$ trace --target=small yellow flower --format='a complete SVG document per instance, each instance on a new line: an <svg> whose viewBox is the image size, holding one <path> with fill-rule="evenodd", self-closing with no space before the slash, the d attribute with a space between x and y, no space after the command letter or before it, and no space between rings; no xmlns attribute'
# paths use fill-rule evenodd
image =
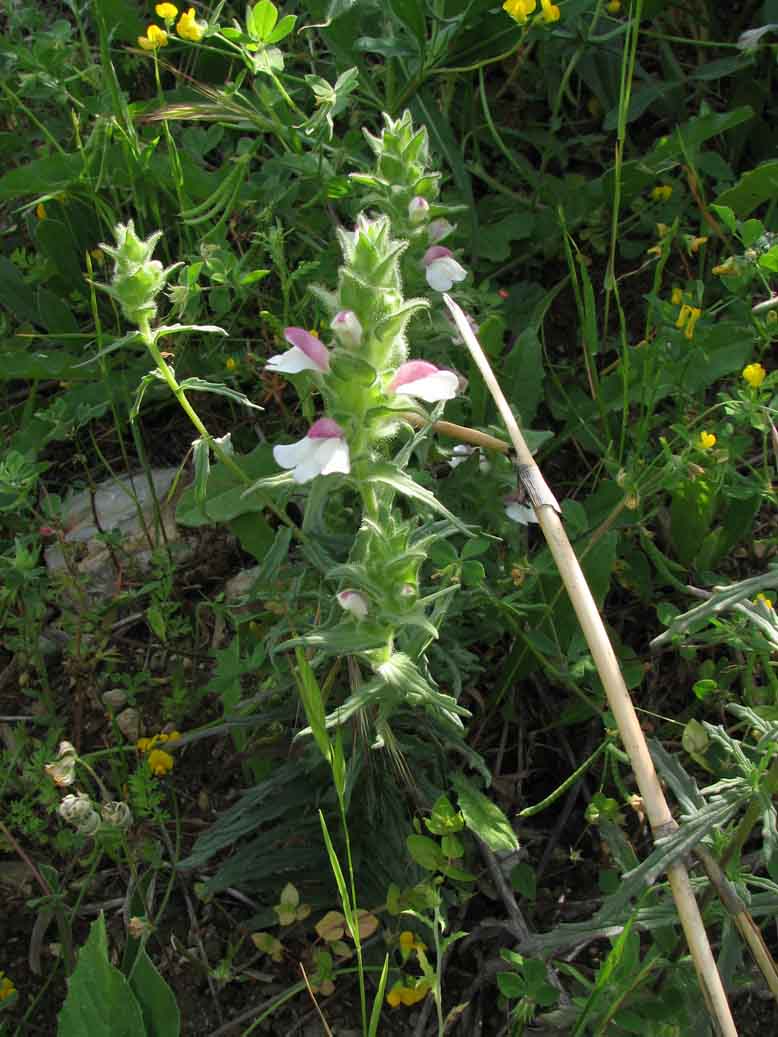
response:
<svg viewBox="0 0 778 1037"><path fill-rule="evenodd" d="M753 363L748 365L743 369L742 374L743 379L747 382L749 386L755 389L760 387L765 379L767 373L764 367L759 363Z"/></svg>
<svg viewBox="0 0 778 1037"><path fill-rule="evenodd" d="M683 290L677 286L672 289L671 300L672 304L676 305L680 305L683 301Z"/></svg>
<svg viewBox="0 0 778 1037"><path fill-rule="evenodd" d="M41 221L45 219L47 214L45 207L43 203L38 203L35 209L36 217Z"/></svg>
<svg viewBox="0 0 778 1037"><path fill-rule="evenodd" d="M720 276L731 276L736 275L737 272L735 264L731 256L723 263L713 267L711 272L715 275Z"/></svg>
<svg viewBox="0 0 778 1037"><path fill-rule="evenodd" d="M178 9L174 4L167 2L156 4L155 10L156 14L165 21L168 27L173 23L178 13Z"/></svg>
<svg viewBox="0 0 778 1037"><path fill-rule="evenodd" d="M401 932L399 938L399 946L404 960L414 951L420 950L425 951L427 946L422 942L417 940L415 934L411 931L406 930Z"/></svg>
<svg viewBox="0 0 778 1037"><path fill-rule="evenodd" d="M688 249L691 254L696 254L699 250L701 246L708 242L708 236L700 236L698 237L691 237L687 238L687 243Z"/></svg>
<svg viewBox="0 0 778 1037"><path fill-rule="evenodd" d="M684 336L689 340L693 337L696 324L701 315L701 309L684 303L681 307L675 326L684 329Z"/></svg>
<svg viewBox="0 0 778 1037"><path fill-rule="evenodd" d="M756 596L754 600L754 604L762 604L766 608L770 610L774 609L773 601L762 592L759 592Z"/></svg>
<svg viewBox="0 0 778 1037"><path fill-rule="evenodd" d="M231 356L226 359L225 363L225 367L226 367L228 371L234 371L237 367L237 362L234 357Z"/></svg>
<svg viewBox="0 0 778 1037"><path fill-rule="evenodd" d="M660 240L666 236L670 229L668 225L663 223L657 223L656 225L657 235Z"/></svg>
<svg viewBox="0 0 778 1037"><path fill-rule="evenodd" d="M0 971L0 1002L7 1000L16 993L16 989L11 979L6 976L4 972Z"/></svg>
<svg viewBox="0 0 778 1037"><path fill-rule="evenodd" d="M149 25L146 31L146 35L138 37L138 43L141 48L148 51L153 51L166 45L168 41L168 36L166 32L157 25Z"/></svg>
<svg viewBox="0 0 778 1037"><path fill-rule="evenodd" d="M148 766L154 775L161 777L173 769L174 762L173 757L168 753L160 749L153 749L148 755Z"/></svg>
<svg viewBox="0 0 778 1037"><path fill-rule="evenodd" d="M199 42L204 36L207 24L197 20L194 7L190 7L186 12L182 13L176 27L178 35L193 42Z"/></svg>
<svg viewBox="0 0 778 1037"><path fill-rule="evenodd" d="M705 431L701 431L698 440L698 445L701 449L706 450L710 449L715 446L717 439L715 434Z"/></svg>
<svg viewBox="0 0 778 1037"><path fill-rule="evenodd" d="M561 13L559 7L551 2L551 0L541 0L542 14L543 20L547 23L552 23L557 21L560 19Z"/></svg>
<svg viewBox="0 0 778 1037"><path fill-rule="evenodd" d="M671 198L673 191L672 185L658 185L653 188L650 194L651 199L655 201L667 201Z"/></svg>
<svg viewBox="0 0 778 1037"><path fill-rule="evenodd" d="M621 0L610 0L606 6L606 10L611 14L616 14L620 12L621 6Z"/></svg>
<svg viewBox="0 0 778 1037"><path fill-rule="evenodd" d="M503 9L515 20L521 24L525 23L527 19L536 9L536 0L506 0L503 4Z"/></svg>
<svg viewBox="0 0 778 1037"><path fill-rule="evenodd" d="M386 995L386 1000L393 1009L401 1004L410 1007L424 999L430 989L430 985L427 980L421 979L413 985L406 985L400 980L397 981Z"/></svg>

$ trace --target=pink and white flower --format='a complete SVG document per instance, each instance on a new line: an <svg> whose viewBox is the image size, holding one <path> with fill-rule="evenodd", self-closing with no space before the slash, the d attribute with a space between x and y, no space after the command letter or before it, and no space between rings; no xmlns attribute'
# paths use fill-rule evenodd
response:
<svg viewBox="0 0 778 1037"><path fill-rule="evenodd" d="M444 292L449 291L454 283L463 281L467 275L467 271L454 259L452 251L442 245L433 245L426 251L422 261L426 269L426 281L433 290Z"/></svg>
<svg viewBox="0 0 778 1037"><path fill-rule="evenodd" d="M334 420L327 418L320 418L312 425L304 438L296 443L287 445L278 445L273 448L273 455L276 462L280 467L292 470L292 476L295 482L301 484L308 482L317 476L335 473L350 474L350 454L343 430Z"/></svg>
<svg viewBox="0 0 778 1037"><path fill-rule="evenodd" d="M365 595L358 591L353 589L345 589L336 595L338 602L345 611L352 613L355 618L360 621L366 618L369 610L369 604Z"/></svg>
<svg viewBox="0 0 778 1037"><path fill-rule="evenodd" d="M443 370L426 361L414 360L401 364L387 388L388 393L417 398L429 403L452 399L456 396L459 386L459 378L453 371Z"/></svg>
<svg viewBox="0 0 778 1037"><path fill-rule="evenodd" d="M357 349L362 342L363 329L355 313L350 310L340 310L335 316L330 325L340 344L345 347L351 349Z"/></svg>
<svg viewBox="0 0 778 1037"><path fill-rule="evenodd" d="M309 370L319 373L326 373L329 369L330 363L328 350L316 337L304 329L297 327L287 327L284 331L285 340L293 347L284 353L272 357L267 361L266 370L287 374L294 374Z"/></svg>

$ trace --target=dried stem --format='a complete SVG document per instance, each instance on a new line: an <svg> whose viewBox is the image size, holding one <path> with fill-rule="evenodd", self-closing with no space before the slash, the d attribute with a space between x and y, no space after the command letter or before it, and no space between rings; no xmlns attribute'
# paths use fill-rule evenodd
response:
<svg viewBox="0 0 778 1037"><path fill-rule="evenodd" d="M569 595L601 679L625 749L628 753L654 837L665 836L677 827L664 795L630 696L600 614L558 514L558 507L520 431L514 416L479 343L461 309L449 296L444 294L444 300L493 397L510 437L540 525ZM668 879L706 1003L723 1037L737 1037L737 1031L685 865L680 859L667 866Z"/></svg>

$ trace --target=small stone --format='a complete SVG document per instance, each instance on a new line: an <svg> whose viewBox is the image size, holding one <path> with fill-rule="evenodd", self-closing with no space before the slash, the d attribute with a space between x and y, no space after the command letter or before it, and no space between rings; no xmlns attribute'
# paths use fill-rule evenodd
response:
<svg viewBox="0 0 778 1037"><path fill-rule="evenodd" d="M113 688L103 693L102 697L102 701L106 708L113 710L121 709L127 703L127 695L124 689L118 688Z"/></svg>
<svg viewBox="0 0 778 1037"><path fill-rule="evenodd" d="M133 743L137 741L140 735L140 719L138 711L132 707L128 707L116 716L116 722L119 729L126 739Z"/></svg>

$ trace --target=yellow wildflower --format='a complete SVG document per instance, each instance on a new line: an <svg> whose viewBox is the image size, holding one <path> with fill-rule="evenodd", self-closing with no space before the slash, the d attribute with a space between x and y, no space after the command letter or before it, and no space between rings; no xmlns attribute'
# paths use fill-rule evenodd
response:
<svg viewBox="0 0 778 1037"><path fill-rule="evenodd" d="M168 36L166 32L157 25L149 25L146 31L146 35L138 37L138 43L141 48L148 51L154 51L166 45L168 41Z"/></svg>
<svg viewBox="0 0 778 1037"><path fill-rule="evenodd" d="M557 21L560 19L561 13L559 7L551 2L551 0L541 0L542 14L543 20L547 23L552 23Z"/></svg>
<svg viewBox="0 0 778 1037"><path fill-rule="evenodd" d="M399 938L399 945L404 962L413 951L426 951L426 945L422 942L417 940L416 935L411 931L407 930L401 932Z"/></svg>
<svg viewBox="0 0 778 1037"><path fill-rule="evenodd" d="M398 980L386 995L386 999L391 1008L395 1008L401 1004L410 1007L424 999L430 989L430 984L426 979L415 981L407 981L410 985L406 985L402 980Z"/></svg>
<svg viewBox="0 0 778 1037"><path fill-rule="evenodd" d="M16 989L11 979L6 976L4 972L0 971L0 1002L7 1000L16 993Z"/></svg>
<svg viewBox="0 0 778 1037"><path fill-rule="evenodd" d="M668 225L660 222L656 224L657 235L660 239L664 238L670 229Z"/></svg>
<svg viewBox="0 0 778 1037"><path fill-rule="evenodd" d="M606 6L606 10L611 14L616 14L620 12L621 6L621 0L610 0Z"/></svg>
<svg viewBox="0 0 778 1037"><path fill-rule="evenodd" d="M710 449L715 446L717 439L715 434L705 431L701 431L698 440L698 445L701 449L706 450Z"/></svg>
<svg viewBox="0 0 778 1037"><path fill-rule="evenodd" d="M773 611L774 607L772 600L768 597L762 592L759 592L756 596L754 600L755 605L762 604L766 608Z"/></svg>
<svg viewBox="0 0 778 1037"><path fill-rule="evenodd" d="M673 191L672 185L658 185L653 188L650 194L651 199L655 201L667 201L671 198Z"/></svg>
<svg viewBox="0 0 778 1037"><path fill-rule="evenodd" d="M225 360L225 365L228 371L234 371L237 367L237 362L234 357L230 356Z"/></svg>
<svg viewBox="0 0 778 1037"><path fill-rule="evenodd" d="M722 264L712 267L712 274L719 276L734 276L737 272L734 261L731 256Z"/></svg>
<svg viewBox="0 0 778 1037"><path fill-rule="evenodd" d="M764 380L767 373L764 367L759 363L753 363L748 365L743 369L742 374L743 379L747 382L749 386L755 389L760 387Z"/></svg>
<svg viewBox="0 0 778 1037"><path fill-rule="evenodd" d="M696 236L694 237L687 237L687 243L690 254L696 254L699 250L701 246L708 242L708 236Z"/></svg>
<svg viewBox="0 0 778 1037"><path fill-rule="evenodd" d="M168 27L173 23L178 13L178 9L174 4L167 2L156 4L155 10L157 15L165 21Z"/></svg>
<svg viewBox="0 0 778 1037"><path fill-rule="evenodd" d="M153 749L148 756L148 766L154 775L161 777L173 769L174 762L173 757L168 753L160 749Z"/></svg>
<svg viewBox="0 0 778 1037"><path fill-rule="evenodd" d="M684 329L684 336L689 340L693 337L696 324L702 312L700 308L684 303L681 307L675 327Z"/></svg>
<svg viewBox="0 0 778 1037"><path fill-rule="evenodd" d="M36 217L41 221L45 219L47 214L45 207L43 203L38 203L35 209Z"/></svg>
<svg viewBox="0 0 778 1037"><path fill-rule="evenodd" d="M527 20L528 16L534 12L536 7L536 0L506 0L503 4L503 9L513 18L518 22L522 24Z"/></svg>
<svg viewBox="0 0 778 1037"><path fill-rule="evenodd" d="M191 6L186 12L182 13L176 27L178 35L193 42L198 42L203 38L208 23L201 22L196 19L195 9Z"/></svg>
<svg viewBox="0 0 778 1037"><path fill-rule="evenodd" d="M683 290L677 286L672 289L671 300L672 304L677 305L681 304L683 301Z"/></svg>

